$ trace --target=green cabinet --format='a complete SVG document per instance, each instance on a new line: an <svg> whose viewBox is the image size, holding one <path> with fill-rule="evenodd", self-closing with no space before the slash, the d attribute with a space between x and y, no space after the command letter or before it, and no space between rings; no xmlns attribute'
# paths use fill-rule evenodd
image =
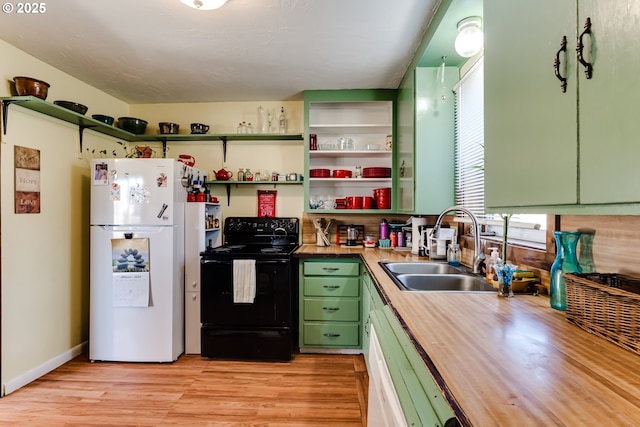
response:
<svg viewBox="0 0 640 427"><path fill-rule="evenodd" d="M299 323L300 327L299 344L301 351L313 351L314 348L361 349L362 308L361 263L355 259L322 258L301 260L299 301L300 311Z"/></svg>
<svg viewBox="0 0 640 427"><path fill-rule="evenodd" d="M362 348L366 364L368 369L371 370L371 366L369 358L369 346L370 336L371 318L370 314L375 310L381 309L384 303L378 292L368 271L365 270L362 275L362 316L363 322L361 335L362 337Z"/></svg>
<svg viewBox="0 0 640 427"><path fill-rule="evenodd" d="M637 101L640 94L640 83L635 75L640 63L635 47L640 31L636 24L640 17L640 3L618 0L606 2L589 1L569 2L516 0L512 1L484 0L485 57L485 204L488 211L513 212L574 213L638 213L638 207L632 204L640 202L640 173L635 165L640 153L640 145L633 142L640 131L640 122L635 118ZM576 53L577 41L588 18L591 23L591 35L583 35L585 60L593 64L593 77L588 79ZM567 79L566 92L562 91L560 82L553 71L556 55L560 62L559 74ZM560 52L562 38L566 36L566 52Z"/></svg>
<svg viewBox="0 0 640 427"><path fill-rule="evenodd" d="M424 363L388 305L378 309L371 312L371 319L385 364L392 381L393 390L400 404L407 426L432 426L457 425L454 414ZM373 377L370 381L369 396L374 397L380 394L380 390L371 389L379 384ZM375 407L369 407L369 414L386 413ZM372 366L370 375L376 375L377 367L372 359ZM383 399L376 403L375 399L370 398L369 402L374 404L387 404Z"/></svg>
<svg viewBox="0 0 640 427"><path fill-rule="evenodd" d="M437 214L454 203L454 98L450 90L459 79L459 70L455 67L445 67L443 80L441 67L416 67L404 81L398 90L397 151L395 168L398 172L397 189L398 211L425 214ZM446 97L442 99L443 83Z"/></svg>
<svg viewBox="0 0 640 427"><path fill-rule="evenodd" d="M305 212L316 212L325 213L336 212L333 201L349 196L366 196L373 197L373 190L379 188L394 188L394 175L387 176L379 171L371 169L371 173L366 172L365 168L384 168L393 169L394 150L386 147L387 136L395 133L395 112L396 90L319 90L305 91L304 96L305 129L307 141L305 152ZM380 209L352 210L339 209L340 213L380 212ZM350 177L333 177L334 170L346 170L352 173ZM326 169L329 175L325 177L320 173L313 177L308 171ZM317 149L310 149L309 139L312 134L317 138ZM392 195L391 206L383 208L385 213L393 210L394 199ZM362 178L356 178L358 167L362 174ZM317 206L318 198L322 198L323 206ZM341 138L349 139L350 142L340 143Z"/></svg>

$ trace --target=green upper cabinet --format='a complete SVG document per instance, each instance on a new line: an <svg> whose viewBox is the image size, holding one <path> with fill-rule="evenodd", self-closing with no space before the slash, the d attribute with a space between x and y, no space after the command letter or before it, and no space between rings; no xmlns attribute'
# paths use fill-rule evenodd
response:
<svg viewBox="0 0 640 427"><path fill-rule="evenodd" d="M417 67L413 72L413 78L405 80L399 91L398 98L398 151L396 168L400 171L398 181L399 211L423 214L437 214L454 204L454 100L452 89L459 78L458 67L445 67L443 83L442 67Z"/></svg>
<svg viewBox="0 0 640 427"><path fill-rule="evenodd" d="M640 144L634 143L640 130L640 122L634 116L640 93L640 83L635 75L640 66L640 57L634 52L640 32L640 3L628 1L566 1L484 0L485 62L485 203L488 211L562 213L639 213L638 207L633 204L640 202L640 175L635 162L640 155ZM591 22L591 35L583 35L585 60L593 64L593 78L587 79L584 66L580 64L576 52L577 40L588 17ZM564 93L554 70L556 56L559 60L559 74L567 79ZM566 51L559 52L565 35L567 40Z"/></svg>
<svg viewBox="0 0 640 427"><path fill-rule="evenodd" d="M386 142L388 134L392 139L395 132L396 100L397 90L319 90L305 91L304 98L306 143L305 154L305 212L335 212L335 208L328 207L327 200L343 199L347 196L374 196L374 190L380 188L391 188L392 194L391 205L383 208L387 213L393 211L395 205L394 184L397 172L393 170L394 148L387 149ZM345 170L351 173L351 177L333 177L334 170ZM328 170L329 176L311 176L310 170ZM317 149L310 149L309 140L312 133L317 139ZM341 208L340 213L363 213L361 209L345 210ZM340 139L347 138L350 145L342 146ZM380 212L375 206L367 212ZM324 205L316 207L318 198ZM358 170L362 173L362 178L357 178ZM366 168L384 168L375 170Z"/></svg>
<svg viewBox="0 0 640 427"><path fill-rule="evenodd" d="M544 0L539 1L515 0L506 2L498 0L484 0L485 63L485 204L488 209L515 206L573 204L577 203L577 152L576 65L571 55L575 48L567 48L567 56L560 56L571 77L565 93L561 92L560 83L554 75L553 61L563 36L575 41L575 3L570 1Z"/></svg>
<svg viewBox="0 0 640 427"><path fill-rule="evenodd" d="M640 2L631 0L589 1L581 0L578 21L582 26L587 18L591 19L593 38L593 78L587 81L582 66L579 71L580 102L579 106L580 116L580 202L585 204L602 203L640 203L640 172L638 166L640 155L640 121L638 117L640 102L640 80L637 75L640 68L640 56L637 51L640 38Z"/></svg>

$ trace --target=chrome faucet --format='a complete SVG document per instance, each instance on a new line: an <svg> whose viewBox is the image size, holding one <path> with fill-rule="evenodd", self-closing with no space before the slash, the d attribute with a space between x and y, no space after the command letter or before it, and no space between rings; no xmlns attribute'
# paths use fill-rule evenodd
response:
<svg viewBox="0 0 640 427"><path fill-rule="evenodd" d="M439 230L442 222L445 215L452 212L460 211L468 215L472 221L474 229L474 245L473 268L473 274L480 274L482 271L482 267L485 257L484 250L481 250L480 230L477 218L472 212L462 206L456 205L442 211L438 217L431 233L431 238L437 238L439 234Z"/></svg>

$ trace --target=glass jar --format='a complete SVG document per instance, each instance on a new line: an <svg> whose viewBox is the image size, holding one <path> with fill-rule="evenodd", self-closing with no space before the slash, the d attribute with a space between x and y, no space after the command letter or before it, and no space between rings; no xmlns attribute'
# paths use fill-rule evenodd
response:
<svg viewBox="0 0 640 427"><path fill-rule="evenodd" d="M461 262L461 253L459 244L455 243L450 243L448 247L447 254L447 263L453 266L460 266Z"/></svg>
<svg viewBox="0 0 640 427"><path fill-rule="evenodd" d="M387 151L391 151L393 143L392 142L392 135L390 134L386 135L385 148Z"/></svg>

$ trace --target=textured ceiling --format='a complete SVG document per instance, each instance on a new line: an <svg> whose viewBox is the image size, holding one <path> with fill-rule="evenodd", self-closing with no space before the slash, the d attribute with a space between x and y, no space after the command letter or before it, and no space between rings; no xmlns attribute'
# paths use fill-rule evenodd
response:
<svg viewBox="0 0 640 427"><path fill-rule="evenodd" d="M128 103L151 103L280 100L299 99L304 89L381 88L397 88L417 48L439 0L231 0L219 10L199 11L188 7L176 0L55 0L46 3L46 12L39 14L4 13L0 15L0 39L61 70Z"/></svg>

